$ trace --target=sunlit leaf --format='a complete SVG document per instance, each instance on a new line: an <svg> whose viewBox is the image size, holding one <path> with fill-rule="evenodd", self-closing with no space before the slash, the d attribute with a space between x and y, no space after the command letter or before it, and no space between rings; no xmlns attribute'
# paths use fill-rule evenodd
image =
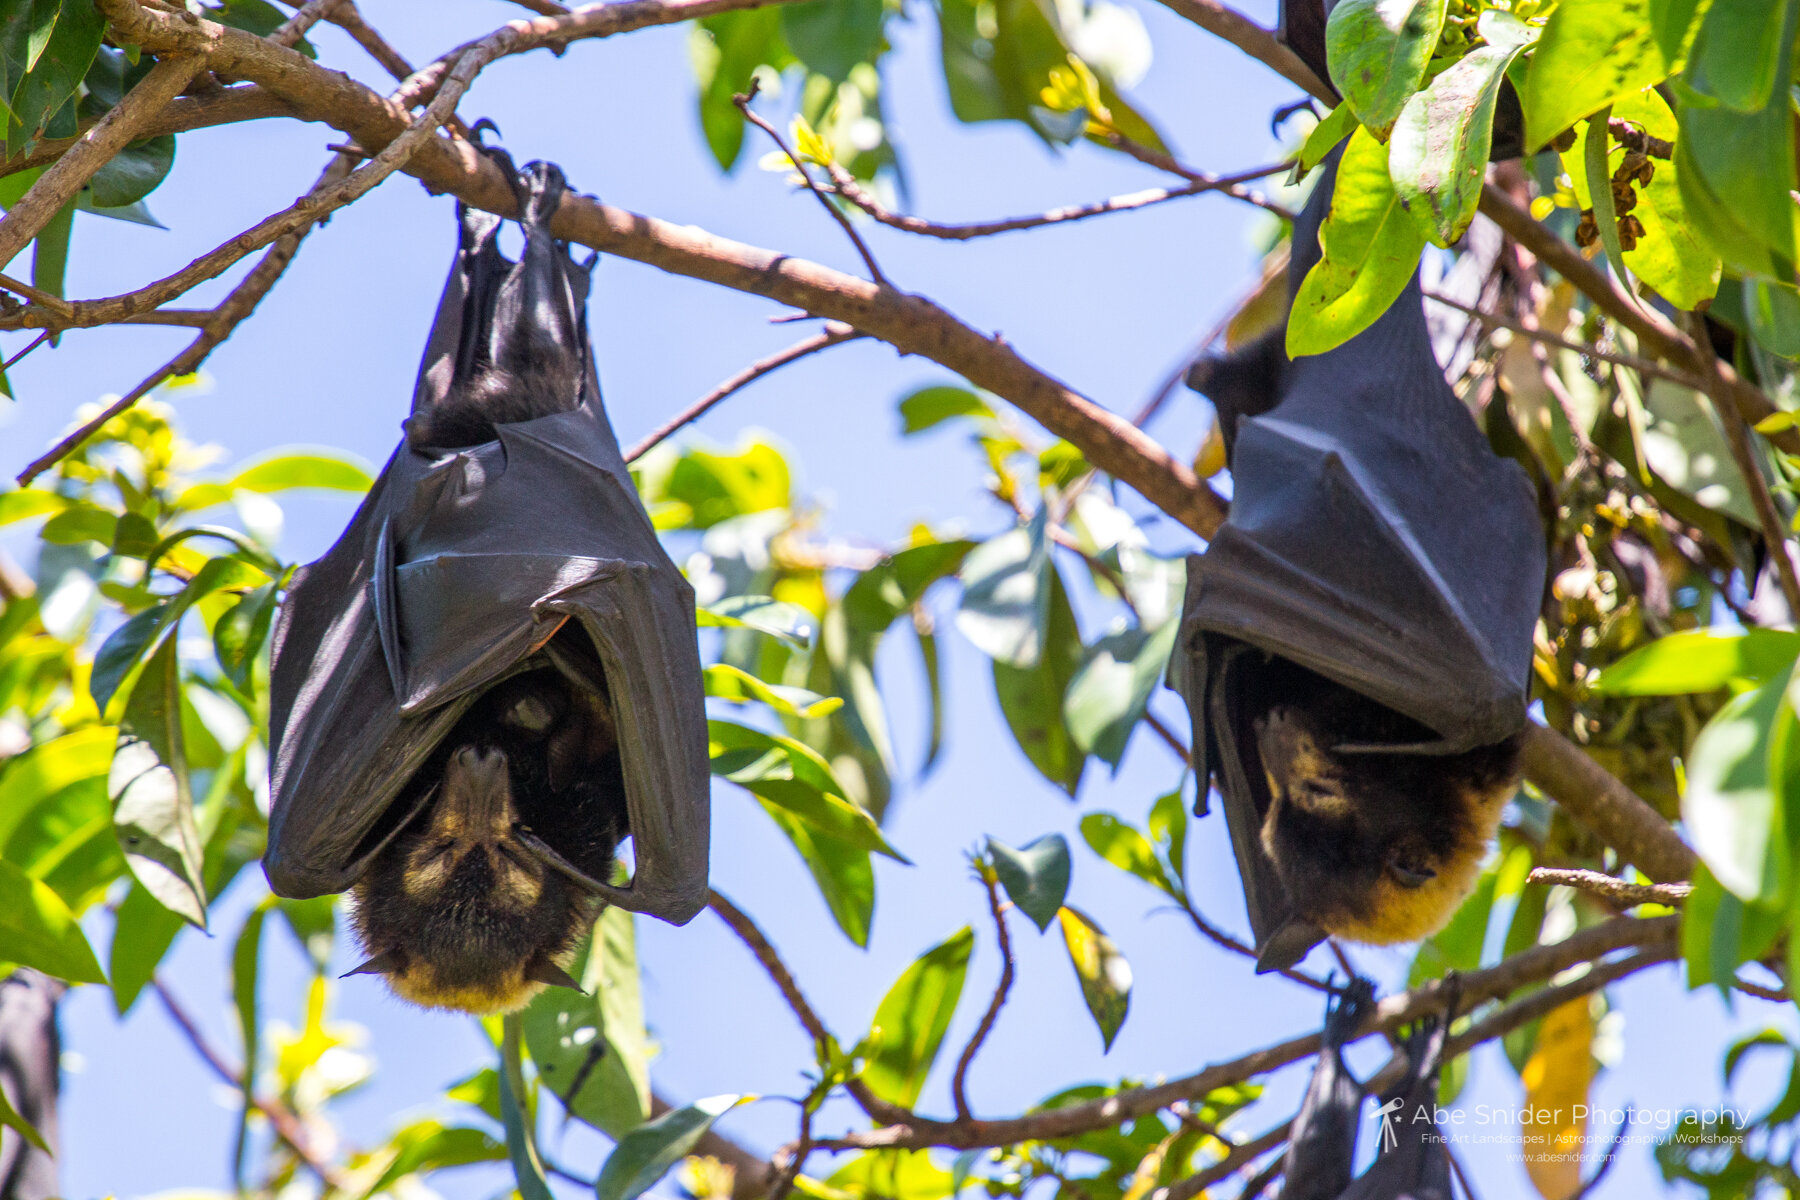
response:
<svg viewBox="0 0 1800 1200"><path fill-rule="evenodd" d="M964 560L961 575L964 591L956 622L958 628L976 647L1000 664L1022 669L1037 666L1044 644L1051 603L1051 569L1048 548L1048 510L1041 507L1029 521L978 546Z"/></svg>
<svg viewBox="0 0 1800 1200"><path fill-rule="evenodd" d="M1781 678L1739 695L1726 704L1698 734L1687 764L1687 786L1682 796L1682 819L1696 850L1723 887L1743 900L1779 903L1788 887L1788 855L1777 798L1771 786L1769 754L1771 731L1780 710L1786 680Z"/></svg>
<svg viewBox="0 0 1800 1200"><path fill-rule="evenodd" d="M49 886L28 876L12 863L0 858L0 960L31 967L71 982L106 983L105 978L86 938L69 909Z"/></svg>
<svg viewBox="0 0 1800 1200"><path fill-rule="evenodd" d="M1667 77L1673 67L1660 46L1651 21L1652 0L1561 0L1551 13L1532 56L1521 98L1525 128L1525 149L1534 151L1584 118Z"/></svg>
<svg viewBox="0 0 1800 1200"><path fill-rule="evenodd" d="M1101 812L1087 814L1080 823L1082 835L1091 848L1112 865L1171 895L1179 895L1179 891L1168 878L1150 843L1141 832L1113 814Z"/></svg>
<svg viewBox="0 0 1800 1200"><path fill-rule="evenodd" d="M362 465L347 458L325 453L287 454L260 461L238 472L226 485L228 489L264 493L303 488L364 492L373 484L373 478Z"/></svg>
<svg viewBox="0 0 1800 1200"><path fill-rule="evenodd" d="M1384 142L1403 108L1424 81L1427 64L1440 39L1445 17L1445 0L1341 0L1330 10L1326 32L1329 74L1362 125Z"/></svg>
<svg viewBox="0 0 1800 1200"><path fill-rule="evenodd" d="M936 385L918 389L903 398L898 405L902 421L902 434L909 435L925 431L956 417L995 418L995 413L991 406L972 389L945 385Z"/></svg>
<svg viewBox="0 0 1800 1200"><path fill-rule="evenodd" d="M1729 627L1682 631L1668 634L1628 654L1588 681L1589 689L1604 695L1681 695L1715 691L1737 681L1762 682L1785 677L1800 654L1800 634L1789 630Z"/></svg>
<svg viewBox="0 0 1800 1200"><path fill-rule="evenodd" d="M706 1098L670 1111L621 1137L603 1166L595 1190L597 1200L633 1200L656 1184L675 1164L690 1153L718 1117L752 1098L730 1094Z"/></svg>
<svg viewBox="0 0 1800 1200"><path fill-rule="evenodd" d="M1058 915L1068 955L1076 974L1084 1001L1101 1034L1104 1048L1109 1050L1128 1013L1132 976L1129 965L1110 938L1085 914L1065 906Z"/></svg>
<svg viewBox="0 0 1800 1200"><path fill-rule="evenodd" d="M917 1101L941 1046L960 997L974 941L973 931L966 927L920 956L898 979L878 1006L869 1035L870 1048L862 1079L882 1099L909 1108Z"/></svg>
<svg viewBox="0 0 1800 1200"><path fill-rule="evenodd" d="M775 600L767 596L744 595L726 598L696 610L697 624L702 627L747 628L774 636L803 647L808 645L817 632L817 621L813 614L795 604Z"/></svg>
<svg viewBox="0 0 1800 1200"><path fill-rule="evenodd" d="M113 805L115 833L133 875L161 903L200 928L206 928L206 897L201 875L202 849L195 825L181 719L181 677L173 640L167 640L149 661L125 709L118 746L110 769L107 791Z"/></svg>

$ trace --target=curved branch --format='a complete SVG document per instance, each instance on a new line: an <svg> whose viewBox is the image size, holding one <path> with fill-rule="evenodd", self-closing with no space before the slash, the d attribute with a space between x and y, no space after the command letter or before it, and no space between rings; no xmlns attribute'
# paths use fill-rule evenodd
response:
<svg viewBox="0 0 1800 1200"><path fill-rule="evenodd" d="M1691 885L1683 883L1647 885L1635 884L1593 870L1538 867L1529 872L1527 882L1555 886L1566 886L1596 895L1621 906L1630 907L1650 903L1672 906L1680 906L1692 892Z"/></svg>
<svg viewBox="0 0 1800 1200"><path fill-rule="evenodd" d="M966 1085L967 1075L979 1050L991 1032L1008 997L1015 978L1015 963L1009 933L1005 921L1005 908L999 894L997 878L991 865L982 860L976 867L985 889L997 936L998 947L1002 961L1002 971L990 1004L958 1059L952 1076L952 1095L958 1121L972 1120L972 1112L967 1099Z"/></svg>
<svg viewBox="0 0 1800 1200"><path fill-rule="evenodd" d="M1526 778L1650 878L1666 884L1688 880L1697 860L1695 854L1658 812L1571 742L1546 727L1533 723L1526 727L1522 750Z"/></svg>
<svg viewBox="0 0 1800 1200"><path fill-rule="evenodd" d="M1314 97L1329 105L1339 103L1335 92L1311 70L1299 56L1279 39L1275 31L1264 28L1236 10L1216 0L1160 0L1167 8L1260 61Z"/></svg>
<svg viewBox="0 0 1800 1200"><path fill-rule="evenodd" d="M273 93L257 85L238 85L197 96L178 96L142 124L136 136L142 138L185 132L197 129L275 117L292 117L296 115L290 106ZM29 150L0 161L0 178L57 160L80 142L99 120L91 119L81 125L81 131L76 137L39 139Z"/></svg>

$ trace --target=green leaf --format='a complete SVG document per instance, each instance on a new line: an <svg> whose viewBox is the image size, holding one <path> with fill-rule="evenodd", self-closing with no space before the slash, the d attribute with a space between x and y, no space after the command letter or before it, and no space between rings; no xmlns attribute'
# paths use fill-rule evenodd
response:
<svg viewBox="0 0 1800 1200"><path fill-rule="evenodd" d="M795 61L782 36L782 17L779 9L768 8L710 16L696 23L690 36L690 57L697 80L700 123L708 145L722 171L730 172L741 155L746 123L733 103L733 95L746 89L757 68L766 64L778 73Z"/></svg>
<svg viewBox="0 0 1800 1200"><path fill-rule="evenodd" d="M373 1196L392 1193L391 1185L407 1175L419 1174L445 1168L506 1160L506 1146L481 1130L468 1127L445 1127L435 1120L423 1120L406 1126L387 1140L387 1147L398 1152L372 1185L368 1185L359 1193Z"/></svg>
<svg viewBox="0 0 1800 1200"><path fill-rule="evenodd" d="M595 924L592 940L579 951L574 969L586 994L550 987L533 999L522 1016L524 1038L541 1080L572 1115L617 1140L639 1126L650 1113L649 1046L644 1026L632 914L609 906Z"/></svg>
<svg viewBox="0 0 1800 1200"><path fill-rule="evenodd" d="M994 420L996 415L992 407L973 390L961 387L938 385L918 389L903 398L898 405L903 422L902 435L910 435L922 432L959 416Z"/></svg>
<svg viewBox="0 0 1800 1200"><path fill-rule="evenodd" d="M656 1184L675 1164L690 1154L718 1117L753 1098L729 1094L702 1099L670 1111L621 1137L603 1166L595 1188L596 1200L633 1200Z"/></svg>
<svg viewBox="0 0 1800 1200"><path fill-rule="evenodd" d="M374 479L362 465L347 458L325 453L282 455L260 461L240 471L224 485L233 490L267 493L303 488L314 488L361 493L367 491Z"/></svg>
<svg viewBox="0 0 1800 1200"><path fill-rule="evenodd" d="M243 1048L243 1065L240 1079L242 1099L233 1152L234 1177L241 1187L243 1183L248 1142L250 1115L254 1107L253 1092L259 1069L260 1043L259 994L262 931L268 914L274 903L274 897L267 897L247 916L233 945L231 960L233 1001Z"/></svg>
<svg viewBox="0 0 1800 1200"><path fill-rule="evenodd" d="M63 900L46 884L28 876L14 864L0 858L0 960L34 968L70 982L106 983L105 978L82 930Z"/></svg>
<svg viewBox="0 0 1800 1200"><path fill-rule="evenodd" d="M7 151L10 158L43 132L47 123L71 102L101 45L106 23L91 0L61 0L58 4L40 0L32 9L29 51L25 65L27 73L13 87L9 102L15 120L7 122ZM8 25L19 19L9 13Z"/></svg>
<svg viewBox="0 0 1800 1200"><path fill-rule="evenodd" d="M1583 143L1583 172L1586 178L1590 202L1600 241L1612 272L1626 294L1635 297L1635 290L1624 261L1617 212L1611 188L1608 149L1611 142L1609 124L1611 110L1609 106L1600 110L1589 119Z"/></svg>
<svg viewBox="0 0 1800 1200"><path fill-rule="evenodd" d="M737 784L802 820L822 834L861 850L879 852L902 863L909 861L890 844L868 813L844 797L843 788L822 758L800 741L723 721L709 721L709 742L712 772Z"/></svg>
<svg viewBox="0 0 1800 1200"><path fill-rule="evenodd" d="M248 592L220 616L213 626L213 643L216 657L225 676L246 696L254 695L254 664L269 632L276 609L276 584L270 583Z"/></svg>
<svg viewBox="0 0 1800 1200"><path fill-rule="evenodd" d="M0 526L51 512L58 512L68 504L67 500L52 493L33 489L0 491Z"/></svg>
<svg viewBox="0 0 1800 1200"><path fill-rule="evenodd" d="M687 505L694 527L705 529L738 516L787 508L791 504L792 494L790 469L779 449L765 442L748 439L736 453L724 454L691 448L677 459L665 484L666 499Z"/></svg>
<svg viewBox="0 0 1800 1200"><path fill-rule="evenodd" d="M40 290L59 297L64 295L68 256L75 208L72 200L43 226L33 244L32 284Z"/></svg>
<svg viewBox="0 0 1800 1200"><path fill-rule="evenodd" d="M1491 869L1483 873L1473 893L1465 900L1445 927L1421 943L1409 971L1408 986L1415 987L1426 981L1443 977L1450 972L1468 972L1481 965L1486 934L1495 898L1498 872Z"/></svg>
<svg viewBox="0 0 1800 1200"><path fill-rule="evenodd" d="M1351 135L1358 125L1355 112L1348 103L1340 103L1311 129L1298 155L1299 171L1304 174L1316 167L1331 150Z"/></svg>
<svg viewBox="0 0 1800 1200"><path fill-rule="evenodd" d="M1079 911L1065 906L1059 912L1058 917L1070 961L1075 971L1084 1001L1102 1036L1104 1049L1109 1050L1128 1013L1132 975L1129 965L1116 946L1092 920Z"/></svg>
<svg viewBox="0 0 1800 1200"><path fill-rule="evenodd" d="M902 973L878 1006L868 1037L869 1052L862 1079L879 1097L909 1109L916 1103L938 1053L960 998L974 942L973 931L967 926L924 953Z"/></svg>
<svg viewBox="0 0 1800 1200"><path fill-rule="evenodd" d="M987 849L996 874L1012 903L1044 932L1066 898L1071 876L1071 860L1067 842L1061 834L1048 834L1016 850L991 836L987 837Z"/></svg>
<svg viewBox="0 0 1800 1200"><path fill-rule="evenodd" d="M1389 173L1399 200L1433 243L1447 248L1465 233L1478 207L1490 151L1495 106L1504 75L1519 53L1537 39L1538 29L1496 8L1481 13L1480 31L1487 44L1470 51L1407 101L1390 136Z"/></svg>
<svg viewBox="0 0 1800 1200"><path fill-rule="evenodd" d="M1791 278L1792 270L1761 270L1766 265L1791 264L1796 260L1796 212L1790 196L1795 187L1795 162L1790 105L1785 87L1768 105L1749 113L1721 104L1709 108L1691 104L1681 105L1677 168L1684 188L1682 198L1704 216L1716 207L1723 219L1709 222L1707 232L1725 259L1749 273ZM1788 79L1799 2L1784 0L1777 78ZM1702 188L1709 195L1696 206L1694 189ZM1774 264L1762 261L1768 255L1774 256Z"/></svg>
<svg viewBox="0 0 1800 1200"><path fill-rule="evenodd" d="M46 741L0 764L0 847L8 843L22 818L42 799L49 798L83 781L105 777L112 759L118 731L110 726L89 726Z"/></svg>
<svg viewBox="0 0 1800 1200"><path fill-rule="evenodd" d="M1094 851L1111 864L1172 896L1179 897L1180 891L1167 876L1150 843L1141 832L1111 813L1098 812L1087 814L1080 823L1080 829L1085 840Z"/></svg>
<svg viewBox="0 0 1800 1200"><path fill-rule="evenodd" d="M130 143L106 162L82 190L90 204L102 208L121 208L136 204L160 185L172 169L175 153L175 138L169 134Z"/></svg>
<svg viewBox="0 0 1800 1200"><path fill-rule="evenodd" d="M114 711L121 696L127 703L144 666L177 628L183 615L197 602L219 589L241 581L244 574L251 573L241 561L227 556L209 559L178 593L128 620L110 635L96 654L89 685L95 703L104 715Z"/></svg>
<svg viewBox="0 0 1800 1200"><path fill-rule="evenodd" d="M554 1196L545 1180L535 1147L535 1125L528 1123L520 1049L520 1016L514 1013L502 1016L502 1065L498 1075L500 1087L500 1104L508 1154L512 1164L518 1192L523 1200L554 1200Z"/></svg>
<svg viewBox="0 0 1800 1200"><path fill-rule="evenodd" d="M788 838L800 855L840 929L851 942L859 947L867 947L875 901L874 878L868 850L851 845L840 839L820 834L816 827L771 802L758 797L765 811Z"/></svg>
<svg viewBox="0 0 1800 1200"><path fill-rule="evenodd" d="M1427 66L1441 36L1446 10L1445 0L1341 0L1330 12L1325 33L1330 77L1362 125L1368 129L1376 140L1385 142L1406 103L1424 83Z"/></svg>
<svg viewBox="0 0 1800 1200"><path fill-rule="evenodd" d="M1757 343L1773 354L1790 359L1800 358L1800 291L1792 285L1761 279L1747 279L1740 282L1744 295L1744 306L1750 322L1750 330ZM1783 411L1773 415L1800 424L1800 413ZM1770 420L1766 418L1755 426L1761 433Z"/></svg>
<svg viewBox="0 0 1800 1200"><path fill-rule="evenodd" d="M1344 343L1378 319L1396 300L1416 270L1426 239L1418 224L1409 217L1396 194L1388 171L1388 149L1361 127L1351 137L1338 168L1331 208L1319 231L1322 256L1302 281L1293 303L1285 344L1290 357L1321 353Z"/></svg>
<svg viewBox="0 0 1800 1200"><path fill-rule="evenodd" d="M798 605L759 595L744 595L725 598L709 606L696 607L697 624L702 627L747 628L775 637L805 648L816 634L818 622L812 613Z"/></svg>
<svg viewBox="0 0 1800 1200"><path fill-rule="evenodd" d="M1691 308L1718 293L1721 263L1710 242L1698 229L1684 201L1677 162L1656 161L1651 184L1637 186L1639 201L1633 212L1645 229L1635 249L1623 251L1623 263L1652 289L1678 307ZM1612 106L1612 115L1642 128L1648 135L1673 141L1678 137L1678 123L1667 103L1653 88L1619 98ZM1592 207L1587 174L1577 152L1572 150L1561 158L1581 207Z"/></svg>
<svg viewBox="0 0 1800 1200"><path fill-rule="evenodd" d="M872 632L885 631L893 622L919 602L930 585L958 571L977 544L969 540L957 540L923 543L889 556L859 575L843 594L841 606L853 629Z"/></svg>
<svg viewBox="0 0 1800 1200"><path fill-rule="evenodd" d="M1064 701L1080 663L1082 651L1078 628L1058 571L1050 569L1049 613L1043 636L1043 648L1036 667L1020 669L996 660L992 668L999 705L1018 746L1044 777L1074 797L1086 766L1086 757L1070 733L1064 719Z"/></svg>
<svg viewBox="0 0 1800 1200"><path fill-rule="evenodd" d="M1041 506L1031 520L976 547L964 560L961 575L964 590L956 621L957 627L976 647L1000 664L1022 669L1036 666L1042 653L1050 617L1052 572L1048 550L1048 510Z"/></svg>
<svg viewBox="0 0 1800 1200"><path fill-rule="evenodd" d="M884 9L882 0L812 0L808 3L784 6L781 10L781 32L795 56L811 71L835 83L843 82L858 63L876 61L882 44Z"/></svg>
<svg viewBox="0 0 1800 1200"><path fill-rule="evenodd" d="M127 705L107 783L114 812L114 829L132 875L161 903L203 930L206 926L206 896L201 874L202 851L195 824L181 721L181 678L174 639L166 639L149 660Z"/></svg>
<svg viewBox="0 0 1800 1200"><path fill-rule="evenodd" d="M1063 717L1076 747L1110 764L1116 776L1131 736L1145 714L1150 697L1163 680L1181 622L1170 619L1152 633L1137 628L1101 638L1084 652L1083 661L1068 685L1063 701Z"/></svg>
<svg viewBox="0 0 1800 1200"><path fill-rule="evenodd" d="M117 515L86 502L79 502L68 506L44 523L39 535L43 541L61 545L77 545L87 540L110 546L116 535L118 520Z"/></svg>
<svg viewBox="0 0 1800 1200"><path fill-rule="evenodd" d="M1800 632L1773 629L1721 627L1672 633L1631 652L1588 681L1589 690L1604 695L1680 695L1712 692L1738 681L1763 682L1786 677L1800 653Z"/></svg>
<svg viewBox="0 0 1800 1200"><path fill-rule="evenodd" d="M52 1151L37 1129L18 1112L9 1101L3 1090L0 1090L0 1125L11 1129L44 1154L53 1155Z"/></svg>
<svg viewBox="0 0 1800 1200"><path fill-rule="evenodd" d="M1164 848L1164 857L1175 882L1185 888L1185 841L1187 834L1188 811L1183 799L1183 786L1180 782L1173 790L1159 797L1153 803L1147 822L1148 833Z"/></svg>
<svg viewBox="0 0 1800 1200"><path fill-rule="evenodd" d="M792 686L768 684L747 672L725 663L708 666L704 672L706 692L709 696L740 702L761 702L782 715L801 719L823 717L843 707L842 697L822 696L807 689Z"/></svg>
<svg viewBox="0 0 1800 1200"><path fill-rule="evenodd" d="M1533 53L1521 98L1525 128L1525 149L1534 151L1585 117L1666 78L1673 67L1661 48L1650 18L1654 0L1562 0L1552 12Z"/></svg>
<svg viewBox="0 0 1800 1200"><path fill-rule="evenodd" d="M1724 888L1745 901L1780 904L1788 888L1788 853L1780 813L1771 784L1769 755L1771 731L1778 714L1787 680L1783 677L1729 700L1696 737L1687 764L1687 785L1681 800L1682 819L1697 852Z"/></svg>
<svg viewBox="0 0 1800 1200"><path fill-rule="evenodd" d="M1782 66L1781 42L1792 0L1714 0L1705 12L1681 83L1687 91L1743 113L1758 112L1770 103L1777 80L1787 81Z"/></svg>

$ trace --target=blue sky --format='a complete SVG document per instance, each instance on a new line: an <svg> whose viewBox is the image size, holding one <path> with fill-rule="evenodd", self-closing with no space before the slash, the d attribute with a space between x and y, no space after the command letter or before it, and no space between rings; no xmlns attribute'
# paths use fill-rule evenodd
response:
<svg viewBox="0 0 1800 1200"><path fill-rule="evenodd" d="M1115 810L1135 823L1180 774L1164 746L1139 737L1115 779L1094 768L1074 805L1031 771L999 720L985 661L950 637L948 757L928 782L899 791L888 834L916 865L877 860L878 908L870 949L859 952L839 935L790 848L748 798L723 784L715 793L714 883L762 922L833 1029L854 1041L892 980L921 950L974 921L978 946L950 1047L967 1039L998 970L983 902L962 858L987 833L1016 845L1057 830L1077 846L1072 901L1099 919L1132 962L1132 1014L1105 1056L1057 941L1014 924L1020 983L970 1081L978 1113L1009 1114L1072 1082L1179 1075L1318 1025L1317 998L1201 941L1148 890L1082 849L1075 823L1088 811ZM205 384L173 395L185 433L242 459L282 446L325 443L379 464L393 446L454 240L451 201L397 176L313 235L281 285L208 365ZM1214 196L1125 215L969 243L939 243L872 227L864 233L897 286L928 295L1106 406L1129 414L1253 277L1260 213ZM854 252L813 201L754 165L766 148L752 136L739 174L721 179L698 134L684 29L661 29L500 62L482 75L461 111L495 119L518 158L556 157L576 187L640 212L858 271ZM862 341L797 364L734 398L701 423L696 435L731 444L745 428L768 430L789 450L804 495L825 507L831 532L878 546L923 520L992 534L1011 521L980 489L984 468L953 432L901 441L894 401L947 371ZM72 1198L225 1186L234 1111L150 998L117 1023L107 994L90 987L66 1004L65 1189ZM1086 146L1054 154L1015 125L959 126L948 113L929 8L913 3L914 21L895 24L885 99L920 214L949 221L1016 215L1167 182L1124 158ZM809 1048L773 990L718 921L705 913L684 929L639 922L657 1089L678 1100L725 1092L794 1095ZM795 340L773 303L608 257L598 271L590 318L610 413L627 445L747 363ZM182 136L174 175L149 201L169 232L80 217L70 264L70 295L111 295L173 270L309 187L337 133L323 126L270 121ZM1223 173L1275 157L1266 116L1294 90L1156 4L1137 3L1159 53L1136 97L1189 163ZM1792 1009L1685 993L1671 968L1612 989L1624 1022L1625 1063L1600 1077L1595 1103L1660 1108L1719 1100L1718 1056L1734 1030L1794 1025ZM366 1145L487 1059L469 1020L407 1009L362 978L338 988L335 1016L368 1027L377 1076L337 1107L346 1137ZM18 402L0 404L0 467L10 475L66 428L78 406L125 390L185 343L185 332L145 327L71 333L14 370ZM165 970L217 1044L235 1051L225 970L237 921L261 893L252 871L225 900L216 939L185 933ZM408 5L372 0L367 15L405 52L420 61L519 12L493 0ZM1189 873L1200 908L1233 930L1245 922L1222 820L1203 820L1190 830ZM329 495L289 500L285 555L309 559L331 543L352 505ZM923 742L917 672L906 652L881 660L902 754L913 763ZM1483 1197L1531 1194L1510 1145L1469 1143L1460 1150ZM271 939L265 991L273 1015L297 1023L305 970L283 933ZM794 1135L792 1107L768 1101L730 1115L721 1128L764 1151ZM1496 1047L1478 1053L1464 1106L1516 1107L1521 1091ZM1152 429L1177 455L1191 455L1209 420L1206 404L1182 392ZM1241 1128L1256 1133L1292 1115L1305 1069L1279 1073ZM1630 1149L1597 1195L1642 1195L1657 1179L1646 1149ZM317 36L325 61L382 87L379 70L334 29ZM446 1196L491 1196L505 1173L478 1169L438 1177ZM598 1137L571 1129L558 1157L590 1173L605 1150ZM1403 978L1409 955L1392 949L1357 956L1389 985ZM1153 527L1161 549L1194 549L1193 540L1167 520ZM1186 727L1179 700L1163 692L1154 704L1174 728ZM925 1092L926 1111L949 1109L943 1072ZM1753 1077L1748 1094L1760 1100L1773 1082ZM236 272L195 298L222 296Z"/></svg>

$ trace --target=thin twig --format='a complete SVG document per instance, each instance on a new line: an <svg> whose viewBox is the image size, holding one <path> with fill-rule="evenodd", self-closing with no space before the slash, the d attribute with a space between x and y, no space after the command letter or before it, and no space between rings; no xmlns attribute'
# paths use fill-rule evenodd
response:
<svg viewBox="0 0 1800 1200"><path fill-rule="evenodd" d="M23 349L0 364L0 372L10 370L13 366L50 339L54 334L46 330L40 334Z"/></svg>
<svg viewBox="0 0 1800 1200"><path fill-rule="evenodd" d="M1570 887L1595 894L1629 907L1646 903L1678 906L1692 893L1692 885L1683 883L1639 885L1593 870L1538 867L1530 872L1527 882Z"/></svg>
<svg viewBox="0 0 1800 1200"><path fill-rule="evenodd" d="M203 56L180 53L161 60L92 127L77 142L39 176L21 198L0 219L0 267L7 265L71 201L94 174L138 135L142 127L189 84L207 63Z"/></svg>
<svg viewBox="0 0 1800 1200"><path fill-rule="evenodd" d="M1147 725L1184 764L1192 765L1191 753L1187 745L1156 714L1146 711L1144 717Z"/></svg>
<svg viewBox="0 0 1800 1200"><path fill-rule="evenodd" d="M26 486L40 474L77 449L108 423L166 380L196 372L211 352L224 342L255 309L284 273L312 226L308 224L283 235L216 309L204 314L200 334L186 348L105 409L59 441L51 449L28 465L17 478L18 486ZM340 156L334 159L314 185L314 192L333 185L349 171L349 160Z"/></svg>
<svg viewBox="0 0 1800 1200"><path fill-rule="evenodd" d="M747 946L776 986L806 1032L821 1049L831 1040L831 1035L802 993L797 982L776 951L753 921L715 888L710 892L708 905Z"/></svg>
<svg viewBox="0 0 1800 1200"><path fill-rule="evenodd" d="M1208 173L1182 163L1169 154L1146 146L1117 131L1110 131L1101 138L1108 145L1145 164L1196 183L1215 183L1217 178ZM1246 192L1233 194L1287 221L1293 221L1296 215L1293 211L1262 196Z"/></svg>
<svg viewBox="0 0 1800 1200"><path fill-rule="evenodd" d="M243 1092L255 1108L263 1114L276 1134L313 1173L331 1189L344 1190L350 1186L349 1180L337 1167L317 1154L299 1117L278 1099L256 1096L246 1082L241 1071L233 1068L205 1038L195 1022L159 977L153 977L151 985L167 1012L202 1059L227 1084Z"/></svg>
<svg viewBox="0 0 1800 1200"><path fill-rule="evenodd" d="M1715 370L1709 373L1706 389L1725 431L1729 448L1748 489L1769 554L1773 558L1791 619L1800 619L1800 575L1796 574L1786 521L1777 509L1757 456L1750 430L1732 397L1726 383ZM1717 359L1700 314L1690 314L1690 334L1702 355L1716 366Z"/></svg>
<svg viewBox="0 0 1800 1200"><path fill-rule="evenodd" d="M0 288L13 292L62 316L68 316L73 312L69 301L0 273Z"/></svg>
<svg viewBox="0 0 1800 1200"><path fill-rule="evenodd" d="M871 280L881 287L892 288L891 284L882 272L871 251L846 215L832 203L801 161L789 148L774 126L754 112L750 106L760 89L761 76L754 76L747 92L734 95L733 101L747 121L763 131L787 158L810 191L841 228L852 243L868 269Z"/></svg>
<svg viewBox="0 0 1800 1200"><path fill-rule="evenodd" d="M1269 208L1267 198L1240 185L1289 169L1291 163L1285 162L1222 177L1203 174L1182 187L1149 189L1115 196L1089 204L1066 206L1027 216L983 222L952 224L934 222L920 217L897 214L887 209L837 162L824 164L834 192L881 224L913 234L947 240L967 240L1055 224L1077 221L1095 216L1138 209L1172 200L1217 191L1260 207Z"/></svg>
<svg viewBox="0 0 1800 1200"><path fill-rule="evenodd" d="M795 1142L779 1151L776 1158L781 1164L779 1173L769 1192L768 1200L784 1200L792 1189L815 1145L813 1134L813 1110L804 1099L800 1105L800 1116L798 1136Z"/></svg>
<svg viewBox="0 0 1800 1200"><path fill-rule="evenodd" d="M1786 1003L1792 998L1787 989L1772 988L1738 978L1733 980L1732 987L1736 990L1756 998L1777 1003Z"/></svg>
<svg viewBox="0 0 1800 1200"><path fill-rule="evenodd" d="M1705 390L1705 382L1697 376L1638 356L1603 350L1598 347L1574 341L1495 313L1489 312L1434 291L1424 291L1424 298L1476 318L1483 325L1505 329L1540 343L1576 353L1594 359L1633 369L1644 375L1661 378L1698 390Z"/></svg>
<svg viewBox="0 0 1800 1200"><path fill-rule="evenodd" d="M991 864L984 861L977 863L976 869L986 892L995 927L1002 964L1001 974L989 1006L958 1059L952 1079L952 1093L957 1119L963 1121L972 1120L972 1112L967 1099L966 1086L967 1075L976 1055L991 1032L1007 999L1015 977L1015 963L997 879Z"/></svg>
<svg viewBox="0 0 1800 1200"><path fill-rule="evenodd" d="M822 332L752 364L723 382L706 395L647 436L623 456L626 463L632 463L680 429L700 418L725 399L754 381L790 363L827 348L864 336L852 328L839 322L828 322Z"/></svg>
<svg viewBox="0 0 1800 1200"><path fill-rule="evenodd" d="M266 37L272 42L290 48L296 45L310 28L322 19L328 18L345 0L308 0L296 13Z"/></svg>
<svg viewBox="0 0 1800 1200"><path fill-rule="evenodd" d="M1180 907L1200 934L1226 950L1254 961L1259 957L1258 952L1252 947L1241 942L1213 924L1193 906L1190 900L1183 898ZM1332 989L1329 983L1295 968L1281 968L1276 973L1289 980L1318 991L1329 993Z"/></svg>

